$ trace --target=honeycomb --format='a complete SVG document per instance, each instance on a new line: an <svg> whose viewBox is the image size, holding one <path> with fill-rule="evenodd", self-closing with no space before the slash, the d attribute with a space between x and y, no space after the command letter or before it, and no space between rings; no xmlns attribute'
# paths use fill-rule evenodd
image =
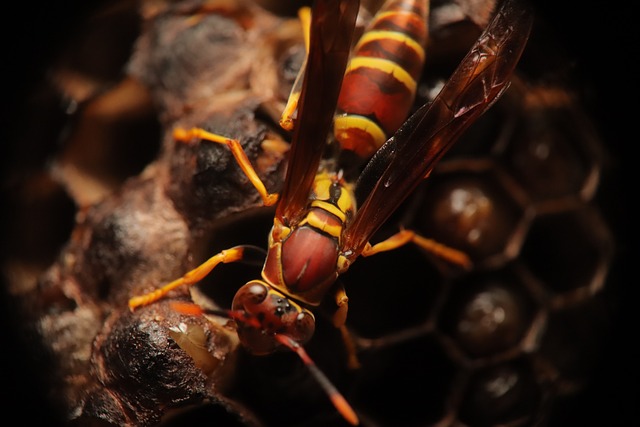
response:
<svg viewBox="0 0 640 427"><path fill-rule="evenodd" d="M282 183L285 153L261 143L266 139L286 141L287 135L275 125L303 55L300 30L292 9L272 2L221 1L113 2L83 17L74 34L48 64L47 79L32 89L27 118L41 125L22 128L2 197L14 210L7 212L3 269L10 337L12 362L23 369L8 373L2 400L24 404L20 391L5 395L10 383L23 385L34 419L62 425L191 425L286 426L345 425L299 359L288 351L256 358L240 347L231 325L221 319L189 316L173 311L167 299L130 313L125 304L129 297L172 280L220 250L242 243L264 248L274 211L264 207L226 149L209 144L176 144L169 131L175 126L202 126L239 138L269 189ZM467 252L475 265L467 273L411 246L358 261L340 278L349 294L348 341L321 315L307 352L354 406L364 426L506 426L557 425L587 418L583 395L602 403L602 395L590 396L612 327L611 276L617 246L601 195L609 155L578 95L548 77L546 37L537 26L512 85L500 101L467 132L431 175L373 239L377 242L403 226ZM478 26L450 10L472 10L481 22L492 2L440 2L433 2L432 51L420 89L418 104L427 100L478 35ZM198 286L171 298L228 307L238 286L260 275L262 252L257 250L252 263L221 266ZM357 360L350 359L349 344L354 347Z"/></svg>

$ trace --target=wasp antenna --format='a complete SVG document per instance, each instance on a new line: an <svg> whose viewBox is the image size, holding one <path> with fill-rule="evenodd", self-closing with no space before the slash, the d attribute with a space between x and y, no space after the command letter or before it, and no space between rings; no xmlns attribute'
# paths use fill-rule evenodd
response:
<svg viewBox="0 0 640 427"><path fill-rule="evenodd" d="M226 313L226 316L229 317L237 322L242 324L248 326L259 329L262 329L262 325L258 318L249 314L243 310L228 310L224 311L216 310L212 310L211 314L225 315L223 314L217 314L221 312ZM209 311L206 312L209 313Z"/></svg>
<svg viewBox="0 0 640 427"><path fill-rule="evenodd" d="M317 366L310 357L301 345L288 336L280 334L276 334L275 339L293 351L298 355L322 388L327 394L334 406L347 422L353 425L358 425L359 421L358 417L347 401L321 370Z"/></svg>
<svg viewBox="0 0 640 427"><path fill-rule="evenodd" d="M187 315L195 316L199 316L204 314L204 309L195 303L191 303L179 301L173 301L168 305L175 311Z"/></svg>
<svg viewBox="0 0 640 427"><path fill-rule="evenodd" d="M191 303L174 301L169 304L173 310L186 315L196 316L200 316L205 314L218 316L234 320L249 326L259 328L262 326L256 317L248 315L244 310L227 310L205 309L195 303Z"/></svg>
<svg viewBox="0 0 640 427"><path fill-rule="evenodd" d="M224 310L206 309L197 304L193 303L178 301L172 301L169 306L175 311L186 315L197 316L201 316L205 314L214 315L236 320L239 317L243 316L245 314L239 314L234 312L230 310Z"/></svg>

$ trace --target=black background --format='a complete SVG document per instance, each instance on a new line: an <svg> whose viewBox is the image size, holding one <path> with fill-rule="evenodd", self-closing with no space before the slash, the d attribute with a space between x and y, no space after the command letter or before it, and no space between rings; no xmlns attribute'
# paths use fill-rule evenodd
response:
<svg viewBox="0 0 640 427"><path fill-rule="evenodd" d="M636 123L640 122L640 110L638 106L638 68L635 63L640 52L638 41L638 16L632 13L630 2L599 2L534 0L539 16L547 22L554 33L559 47L565 51L573 73L575 86L583 88L584 107L593 119L607 150L614 160L600 194L603 212L617 239L617 257L609 280L618 299L613 329L604 344L606 351L591 382L585 391L570 402L570 411L550 421L554 425L627 425L638 422L639 353L636 347L637 330L635 289L639 270L633 198L638 194L638 181L633 171L640 169L640 164L634 145L639 140ZM4 167L12 162L11 152L24 125L24 97L43 74L50 60L65 42L71 28L100 3L76 0L65 2L11 2L4 4L2 31L2 98L0 154ZM5 408L5 417L12 416L23 424L28 423L53 425L52 413L36 387L37 383L26 366L15 328L3 287L0 320L0 345L2 356L0 371L0 407ZM11 206L3 206L4 213Z"/></svg>

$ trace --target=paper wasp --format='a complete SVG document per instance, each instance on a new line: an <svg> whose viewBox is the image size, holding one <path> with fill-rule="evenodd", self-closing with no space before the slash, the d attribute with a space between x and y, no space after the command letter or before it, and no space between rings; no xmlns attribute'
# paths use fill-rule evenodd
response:
<svg viewBox="0 0 640 427"><path fill-rule="evenodd" d="M197 138L227 145L267 205L277 204L261 279L250 281L237 291L230 310L222 314L235 320L240 341L253 354L268 354L283 346L297 352L327 390L335 406L349 423L358 424L358 418L345 400L315 367L301 347L314 333L315 321L310 309L331 297L338 307L333 322L340 327L345 321L348 301L345 291L335 280L360 256L368 256L412 242L455 260L458 253L405 229L374 246L369 243L373 235L424 178L429 175L438 161L470 125L495 102L508 86L510 77L526 44L532 24L532 14L528 8L514 0L506 1L434 100L418 109L373 155L361 172L355 185L345 180L341 170L332 169L323 160L339 102L341 89L351 50L351 41L359 6L356 0L317 0L311 13L308 52L295 118L285 181L279 194L268 193L237 141L198 129L174 131L177 140L188 141ZM237 246L218 253L182 277L153 292L132 298L128 303L131 309L154 302L178 287L198 283L219 264L240 261L247 246ZM375 150L358 142L345 147L358 151L365 157ZM466 262L462 253L458 263ZM364 74L374 72L363 67Z"/></svg>

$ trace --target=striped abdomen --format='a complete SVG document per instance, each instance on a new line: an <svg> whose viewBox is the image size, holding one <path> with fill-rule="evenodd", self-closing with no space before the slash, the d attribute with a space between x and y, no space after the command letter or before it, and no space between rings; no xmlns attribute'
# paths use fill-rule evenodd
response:
<svg viewBox="0 0 640 427"><path fill-rule="evenodd" d="M354 49L354 55L348 64L339 98L335 126L335 136L344 148L366 158L372 155L402 124L406 119L414 101L417 83L424 63L424 48L427 37L428 0L388 0L374 18Z"/></svg>

